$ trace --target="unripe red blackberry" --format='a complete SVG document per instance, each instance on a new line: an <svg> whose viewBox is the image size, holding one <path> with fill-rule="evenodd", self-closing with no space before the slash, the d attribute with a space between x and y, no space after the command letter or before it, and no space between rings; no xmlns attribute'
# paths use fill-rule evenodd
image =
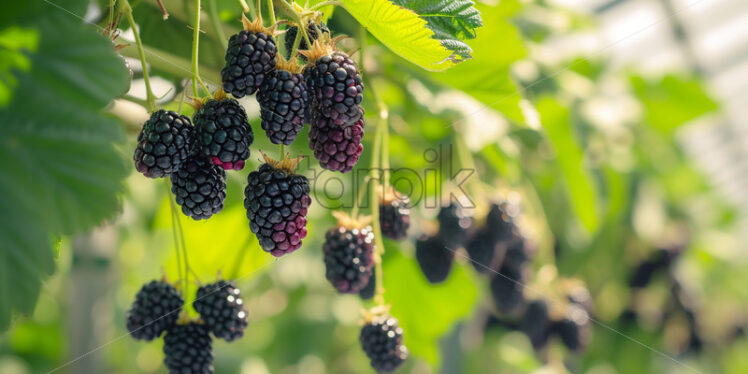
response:
<svg viewBox="0 0 748 374"><path fill-rule="evenodd" d="M215 99L209 99L199 107L193 116L195 127L195 141L197 149L203 154L209 157L212 162L226 170L241 170L250 154L249 147L254 139L253 132L248 121L245 110L236 100L227 98L221 89L215 93Z"/></svg>
<svg viewBox="0 0 748 374"><path fill-rule="evenodd" d="M363 116L360 107L363 96L363 85L361 76L355 61L343 52L333 50L330 46L321 44L318 40L310 51L300 52L309 59L309 64L304 73L314 106L313 110L331 120L335 126L353 126Z"/></svg>
<svg viewBox="0 0 748 374"><path fill-rule="evenodd" d="M212 374L214 371L213 363L212 342L207 329L204 325L196 322L190 322L186 324L178 324L171 328L165 335L163 349L165 355L164 360L164 364L168 369L170 374L181 374L185 373L198 374Z"/></svg>
<svg viewBox="0 0 748 374"><path fill-rule="evenodd" d="M380 197L379 218L382 235L387 238L395 240L403 240L407 235L407 231L410 226L410 201L408 196L396 193L392 186L383 193L380 193Z"/></svg>
<svg viewBox="0 0 748 374"><path fill-rule="evenodd" d="M197 292L196 299L193 303L193 307L199 314L206 327L212 332L215 337L224 339L229 342L234 340L243 336L244 331L248 324L248 315L249 313L240 296L240 290L231 283L221 280L214 283L208 284L200 287Z"/></svg>
<svg viewBox="0 0 748 374"><path fill-rule="evenodd" d="M182 309L184 302L179 292L170 284L165 282L153 280L145 285L139 290L131 307L126 316L126 325L129 332L133 338L148 341L160 336L165 331L172 327L176 322Z"/></svg>
<svg viewBox="0 0 748 374"><path fill-rule="evenodd" d="M258 92L257 99L260 106L261 124L271 142L275 144L291 145L303 127L305 111L309 104L308 90L303 76L294 59L290 63L280 57L277 65L277 69L266 77Z"/></svg>
<svg viewBox="0 0 748 374"><path fill-rule="evenodd" d="M225 57L225 66L221 72L223 89L238 98L256 93L268 73L273 71L276 63L277 47L273 35L273 31L262 26L262 21L259 17L251 22L242 14L243 30L230 37Z"/></svg>
<svg viewBox="0 0 748 374"><path fill-rule="evenodd" d="M441 208L437 216L439 224L439 230L437 234L446 245L453 249L461 248L465 243L468 237L468 231L471 227L473 223L473 218L457 203L452 203Z"/></svg>
<svg viewBox="0 0 748 374"><path fill-rule="evenodd" d="M311 18L308 22L306 27L308 36L312 43L324 34L330 35L330 31L324 22L316 23ZM291 58L290 55L293 49L294 42L298 32L298 26L292 26L288 28L284 37L284 43L287 55L287 58ZM305 39L302 34L298 50L304 50L309 49Z"/></svg>
<svg viewBox="0 0 748 374"><path fill-rule="evenodd" d="M225 171L212 163L204 156L197 154L193 154L185 161L177 172L171 175L172 189L176 201L181 207L184 214L196 220L207 219L222 210L226 192Z"/></svg>
<svg viewBox="0 0 748 374"><path fill-rule="evenodd" d="M251 231L256 235L263 250L277 257L294 251L301 246L301 240L306 237L306 219L307 209L311 203L309 183L307 177L293 173L301 158L276 161L264 155L266 163L248 175L248 183L245 189L245 200L244 205L247 211Z"/></svg>
<svg viewBox="0 0 748 374"><path fill-rule="evenodd" d="M418 238L415 245L416 249L416 258L422 271L429 282L433 284L443 282L448 276L451 270L454 258L454 249L450 250L440 237L436 236Z"/></svg>
<svg viewBox="0 0 748 374"><path fill-rule="evenodd" d="M351 171L358 161L363 151L363 138L364 134L363 123L363 119L358 120L353 126L341 127L332 124L331 119L317 114L312 120L309 133L309 145L315 157L323 168L344 173Z"/></svg>
<svg viewBox="0 0 748 374"><path fill-rule="evenodd" d="M338 226L327 231L323 247L324 260L326 271L326 278L340 293L357 293L368 284L373 274L374 258L374 236L367 220L355 220L342 213L337 213Z"/></svg>
<svg viewBox="0 0 748 374"><path fill-rule="evenodd" d="M180 115L172 111L162 110L155 111L144 124L138 138L138 142L133 157L136 169L146 177L155 178L162 177L172 173L178 169L191 152L193 140L193 129L189 117Z"/></svg>
<svg viewBox="0 0 748 374"><path fill-rule="evenodd" d="M389 316L377 316L364 325L361 331L359 339L363 350L370 360L371 365L377 372L391 372L398 368L408 357L409 351L403 343L403 330L399 327L396 319Z"/></svg>
<svg viewBox="0 0 748 374"><path fill-rule="evenodd" d="M490 285L491 294L495 305L499 312L507 314L515 312L524 302L523 284L524 280L522 269L515 268L510 266L502 266L491 280Z"/></svg>

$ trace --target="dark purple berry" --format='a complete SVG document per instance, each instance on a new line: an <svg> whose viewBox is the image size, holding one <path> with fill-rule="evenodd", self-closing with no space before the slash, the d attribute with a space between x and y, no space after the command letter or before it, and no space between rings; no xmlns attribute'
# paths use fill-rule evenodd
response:
<svg viewBox="0 0 748 374"><path fill-rule="evenodd" d="M374 236L370 227L358 228L348 228L341 226L329 230L326 234L323 246L324 260L326 271L326 278L340 293L357 293L368 284L373 274L374 258Z"/></svg>
<svg viewBox="0 0 748 374"><path fill-rule="evenodd" d="M177 170L182 163L186 160L192 149L193 137L193 128L189 118L178 114L172 111L159 110L151 115L150 119L144 123L143 127L138 137L138 142L134 154L134 160L136 169L147 177L154 178L162 177L170 174Z"/></svg>
<svg viewBox="0 0 748 374"><path fill-rule="evenodd" d="M194 154L185 161L177 172L171 175L172 188L176 201L181 207L184 214L196 220L207 219L222 210L226 192L225 171L201 155Z"/></svg>
<svg viewBox="0 0 748 374"><path fill-rule="evenodd" d="M360 106L363 96L363 85L361 76L355 61L343 52L337 51L323 55L309 65L305 72L305 76L311 93L314 109L317 113L331 120L333 125L340 126L351 126L357 123L363 114Z"/></svg>
<svg viewBox="0 0 748 374"><path fill-rule="evenodd" d="M387 238L395 240L402 240L407 236L407 232L410 226L410 201L407 196L395 193L393 189L386 193L384 193L380 202L379 217L382 235Z"/></svg>
<svg viewBox="0 0 748 374"><path fill-rule="evenodd" d="M363 125L363 119L358 120L353 126L341 127L332 124L331 120L323 116L316 116L312 121L309 133L309 145L315 157L323 168L344 173L351 171L358 161L363 151L363 144L362 144L364 132Z"/></svg>
<svg viewBox="0 0 748 374"><path fill-rule="evenodd" d="M221 280L214 283L208 284L200 287L197 292L196 299L193 303L193 307L199 314L206 327L212 332L215 337L224 339L229 342L234 340L243 336L244 331L248 324L248 315L249 313L240 296L240 290L231 283Z"/></svg>
<svg viewBox="0 0 748 374"><path fill-rule="evenodd" d="M290 145L302 129L304 121L304 113L309 104L308 93L305 81L302 74L279 69L268 75L261 86L257 96L257 100L260 106L261 124L271 142L275 144L281 144Z"/></svg>
<svg viewBox="0 0 748 374"><path fill-rule="evenodd" d="M126 316L126 326L131 336L136 339L145 340L149 341L160 336L165 331L171 328L176 322L182 309L184 302L181 295L172 285L165 282L153 280L142 287L136 295L136 298Z"/></svg>
<svg viewBox="0 0 748 374"><path fill-rule="evenodd" d="M363 350L370 360L371 365L377 372L391 372L398 368L407 358L409 353L407 348L403 343L403 330L399 327L396 318L385 316L381 316L368 323L362 328L359 339Z"/></svg>
<svg viewBox="0 0 748 374"><path fill-rule="evenodd" d="M164 362L170 374L181 374L185 373L198 374L212 374L214 371L213 363L212 342L207 329L205 326L196 322L192 322L185 324L176 325L165 334L163 350L165 355Z"/></svg>
<svg viewBox="0 0 748 374"><path fill-rule="evenodd" d="M241 170L250 154L249 147L254 139L253 132L250 126L244 108L235 100L226 98L221 100L209 99L197 110L193 116L195 127L195 137L197 150L210 159L215 164L226 170Z"/></svg>
<svg viewBox="0 0 748 374"><path fill-rule="evenodd" d="M450 250L440 237L435 236L431 237L419 238L416 242L416 258L422 271L429 282L433 284L443 282L448 276L451 270L454 258L454 249Z"/></svg>
<svg viewBox="0 0 748 374"><path fill-rule="evenodd" d="M259 24L246 24L244 29L248 28L252 31L244 30L230 37L225 57L225 66L221 72L223 89L237 98L253 94L258 90L266 76L275 69L277 49L273 36Z"/></svg>

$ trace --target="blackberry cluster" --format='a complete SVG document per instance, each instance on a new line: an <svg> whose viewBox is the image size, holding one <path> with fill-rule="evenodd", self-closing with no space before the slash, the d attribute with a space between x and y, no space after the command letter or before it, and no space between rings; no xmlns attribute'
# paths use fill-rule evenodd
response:
<svg viewBox="0 0 748 374"><path fill-rule="evenodd" d="M363 151L364 124L363 119L359 119L353 126L343 127L334 125L330 119L324 116L317 115L312 119L309 134L309 146L322 167L329 170L347 173L353 169Z"/></svg>
<svg viewBox="0 0 748 374"><path fill-rule="evenodd" d="M168 331L164 338L164 343L163 350L165 355L164 362L170 373L175 374L191 373L210 374L214 373L212 346L212 341L205 326L196 322L191 322L186 324L178 324Z"/></svg>
<svg viewBox="0 0 748 374"><path fill-rule="evenodd" d="M382 235L387 238L395 240L399 240L404 239L407 235L407 231L410 226L410 201L408 197L404 195L397 196L392 188L388 193L384 193L380 201L379 213L379 217Z"/></svg>
<svg viewBox="0 0 748 374"><path fill-rule="evenodd" d="M370 360L371 365L377 372L391 372L398 368L407 358L409 353L407 348L403 343L403 330L399 327L396 318L386 316L380 316L363 326L359 339L363 350Z"/></svg>
<svg viewBox="0 0 748 374"><path fill-rule="evenodd" d="M291 145L303 127L305 110L308 106L308 91L303 75L289 70L278 69L268 74L260 88L257 98L261 111L261 124L263 129L272 143Z"/></svg>
<svg viewBox="0 0 748 374"><path fill-rule="evenodd" d="M312 99L315 106L313 110L326 117L336 126L353 126L362 116L363 112L360 107L363 96L363 85L361 75L355 62L346 53L335 51L321 56L305 69L305 75L309 89L312 93Z"/></svg>
<svg viewBox="0 0 748 374"><path fill-rule="evenodd" d="M338 226L327 231L323 245L324 261L326 269L326 278L340 293L357 293L367 286L373 274L374 258L374 236L370 227L361 227L349 228L342 226Z"/></svg>
<svg viewBox="0 0 748 374"><path fill-rule="evenodd" d="M197 220L210 218L214 214L219 212L223 209L223 205L226 194L226 188L225 171L212 163L205 157L194 153L183 164L177 172L171 175L172 191L176 197L176 201L181 207L184 214Z"/></svg>
<svg viewBox="0 0 748 374"><path fill-rule="evenodd" d="M229 342L234 340L243 336L244 330L248 324L248 310L244 305L240 295L240 290L230 283L223 280L202 286L198 289L196 299L193 303L193 307L199 314L206 327L212 332L215 337L224 339Z"/></svg>
<svg viewBox="0 0 748 374"><path fill-rule="evenodd" d="M134 154L135 169L147 177L152 178L163 177L176 171L189 155L192 147L192 126L189 118L178 114L172 111L159 110L151 115L150 119L145 122L142 129L137 138L138 142Z"/></svg>
<svg viewBox="0 0 748 374"><path fill-rule="evenodd" d="M309 20L306 27L309 39L312 43L324 34L330 35L330 30L323 21L318 24L313 21L315 20ZM290 53L292 52L294 43L298 32L298 27L292 26L287 29L284 39L285 50L287 51L287 58L291 58ZM298 50L304 50L309 49L305 39L302 34Z"/></svg>
<svg viewBox="0 0 748 374"><path fill-rule="evenodd" d="M149 341L160 336L165 331L174 326L180 314L184 301L178 291L169 283L153 280L142 287L136 295L136 298L126 316L126 326L131 336L136 339Z"/></svg>
<svg viewBox="0 0 748 374"><path fill-rule="evenodd" d="M225 66L221 72L223 89L238 98L256 93L267 75L274 70L276 63L277 46L271 32L262 27L259 17L256 21L251 23L243 17L244 30L230 37L225 57Z"/></svg>
<svg viewBox="0 0 748 374"><path fill-rule="evenodd" d="M416 242L415 246L416 250L416 259L428 281L433 284L443 282L449 276L454 258L454 249L450 250L440 236L431 236L431 237L419 238Z"/></svg>
<svg viewBox="0 0 748 374"><path fill-rule="evenodd" d="M265 157L267 162L248 175L248 183L245 189L245 206L250 224L251 231L256 234L263 249L277 257L293 252L301 246L301 241L306 235L306 219L307 209L311 202L308 179L293 172L298 161L289 159L278 162Z"/></svg>
<svg viewBox="0 0 748 374"><path fill-rule="evenodd" d="M197 110L193 117L195 128L196 145L202 154L209 157L213 163L227 170L240 170L244 167L245 161L249 156L249 147L254 139L253 133L248 121L244 108L234 99L225 98L220 100L209 99Z"/></svg>

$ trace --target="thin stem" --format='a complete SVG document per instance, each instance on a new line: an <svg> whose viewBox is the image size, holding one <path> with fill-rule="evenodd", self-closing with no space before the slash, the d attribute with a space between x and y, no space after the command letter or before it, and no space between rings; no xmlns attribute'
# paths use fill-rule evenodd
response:
<svg viewBox="0 0 748 374"><path fill-rule="evenodd" d="M163 20L167 20L169 18L169 14L162 1L163 0L156 0L158 6L162 14L162 16Z"/></svg>
<svg viewBox="0 0 748 374"><path fill-rule="evenodd" d="M371 177L371 206L372 228L375 239L376 251L374 255L376 284L375 287L375 302L379 305L384 305L384 293L382 263L382 257L385 251L382 236L379 214L379 179L373 177L374 173L378 172L380 168L380 152L383 133L382 117L378 124L372 159Z"/></svg>
<svg viewBox="0 0 748 374"><path fill-rule="evenodd" d="M262 11L261 0L256 0L256 5L257 17L261 19L262 17Z"/></svg>
<svg viewBox="0 0 748 374"><path fill-rule="evenodd" d="M184 276L182 270L182 263L180 251L179 249L180 247L175 223L176 219L176 211L173 203L171 199L171 191L169 185L169 181L165 179L165 184L167 195L166 195L170 203L172 223L172 231L176 257L177 263L177 268L180 282L183 281Z"/></svg>
<svg viewBox="0 0 748 374"><path fill-rule="evenodd" d="M211 24L223 48L221 49L225 50L228 45L228 41L224 32L221 21L218 14L217 0L208 0L208 12L211 22Z"/></svg>
<svg viewBox="0 0 748 374"><path fill-rule="evenodd" d="M132 13L132 8L128 0L122 0L121 3L122 11L125 15L132 29L141 63L143 70L143 76L146 89L146 108L149 113L154 112L156 109L155 96L152 91L150 81L148 70L148 66L145 55L142 42Z"/></svg>
<svg viewBox="0 0 748 374"><path fill-rule="evenodd" d="M368 188L367 184L370 179L367 175L364 179L364 188L359 187L359 191L358 195L351 212L351 217L355 219L358 217L358 211L363 199L364 195Z"/></svg>
<svg viewBox="0 0 748 374"><path fill-rule="evenodd" d="M239 275L239 270L244 260L245 255L248 250L248 248L252 235L248 235L248 236L243 245L240 247L239 252L234 260L234 264L232 269L229 275L229 280L235 280Z"/></svg>
<svg viewBox="0 0 748 374"><path fill-rule="evenodd" d="M298 24L300 30L303 30L303 36L307 44L308 48L311 48L312 44L306 30L306 25L302 21L302 13L300 13L290 4L286 1L281 1L280 4L282 4L287 11L292 17L294 21Z"/></svg>
<svg viewBox="0 0 748 374"><path fill-rule="evenodd" d="M193 23L193 34L192 57L192 65L191 69L192 73L192 82L193 94L196 98L198 95L197 82L199 78L198 67L199 34L200 30L201 0L195 0L195 9Z"/></svg>
<svg viewBox="0 0 748 374"><path fill-rule="evenodd" d="M286 159L286 155L285 144L281 143L280 146L280 159L278 160L284 160Z"/></svg>
<svg viewBox="0 0 748 374"><path fill-rule="evenodd" d="M169 200L171 210L172 214L172 225L175 243L177 254L178 259L182 259L179 253L181 246L183 249L183 243L180 242L179 238L181 237L182 241L184 240L183 236L179 235L177 233L181 234L181 226L179 218L179 214L176 208L176 206L171 196L171 191L169 190L167 196ZM186 258L178 261L178 266L183 266L184 272L180 269L179 273L183 283L183 294L186 295L189 283L188 282L189 275L187 271ZM184 255L185 251L182 251L183 256ZM179 230L175 227L180 227Z"/></svg>
<svg viewBox="0 0 748 374"><path fill-rule="evenodd" d="M389 188L389 176L390 172L389 153L389 127L388 112L383 108L384 113L380 114L382 118L383 131L382 140L381 151L382 163L382 182L385 188Z"/></svg>
<svg viewBox="0 0 748 374"><path fill-rule="evenodd" d="M270 18L271 22L271 26L276 24L276 16L275 16L273 0L267 0L268 11Z"/></svg>
<svg viewBox="0 0 748 374"><path fill-rule="evenodd" d="M340 1L334 0L327 0L329 1L324 1L317 4L316 4L309 9L314 10L315 10L325 6L330 5L338 6L342 4Z"/></svg>
<svg viewBox="0 0 748 374"><path fill-rule="evenodd" d="M242 9L243 12L246 13L250 10L248 5L246 1L244 0L237 0L237 1Z"/></svg>
<svg viewBox="0 0 748 374"><path fill-rule="evenodd" d="M296 54L300 45L301 39L302 41L302 36L300 30L301 29L297 27L297 31L292 48L291 53L287 56L289 56L289 59L294 58L296 58ZM306 47L309 48L309 46Z"/></svg>

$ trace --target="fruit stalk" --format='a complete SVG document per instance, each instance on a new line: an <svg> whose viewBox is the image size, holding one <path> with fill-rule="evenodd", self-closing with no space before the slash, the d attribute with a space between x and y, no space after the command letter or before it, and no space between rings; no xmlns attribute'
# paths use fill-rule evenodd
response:
<svg viewBox="0 0 748 374"><path fill-rule="evenodd" d="M271 23L271 25L275 25L277 21L276 22L276 18L274 8L273 0L267 0L268 12L270 17Z"/></svg>
<svg viewBox="0 0 748 374"><path fill-rule="evenodd" d="M201 79L200 80L198 69L199 66L198 61L199 39L200 27L201 5L201 0L195 0L195 9L193 23L193 34L192 57L191 63L193 94L195 97L199 96L197 85L199 83L208 94L210 92L207 87Z"/></svg>
<svg viewBox="0 0 748 374"><path fill-rule="evenodd" d="M180 282L185 278L183 272L181 256L180 251L179 241L176 227L175 222L176 218L175 213L176 213L176 209L172 200L171 194L170 183L165 178L166 195L169 200L172 216L172 229L173 239L175 247L175 252L177 263L177 269Z"/></svg>
<svg viewBox="0 0 748 374"><path fill-rule="evenodd" d="M183 237L181 242L179 238L177 226L177 222L179 222L179 215L174 202L171 196L171 191L169 190L167 194L167 198L168 198L172 215L172 227L175 244L175 250L177 251L178 267L185 266L179 270L179 275L182 282L182 291L185 296L187 294L188 282L188 278L189 276L186 263L186 257L183 262L179 253L183 247L181 244L183 241ZM182 251L183 255L186 255L186 251Z"/></svg>
<svg viewBox="0 0 748 374"><path fill-rule="evenodd" d="M208 0L208 12L211 23L215 33L221 44L223 50L225 51L228 45L228 40L225 35L218 13L217 4L217 0Z"/></svg>
<svg viewBox="0 0 748 374"><path fill-rule="evenodd" d="M123 0L120 4L122 10L131 26L138 51L139 56L143 71L143 76L146 89L146 108L149 113L153 113L156 109L155 96L152 91L150 81L148 70L148 65L146 60L144 48L132 13L132 8L128 0Z"/></svg>

